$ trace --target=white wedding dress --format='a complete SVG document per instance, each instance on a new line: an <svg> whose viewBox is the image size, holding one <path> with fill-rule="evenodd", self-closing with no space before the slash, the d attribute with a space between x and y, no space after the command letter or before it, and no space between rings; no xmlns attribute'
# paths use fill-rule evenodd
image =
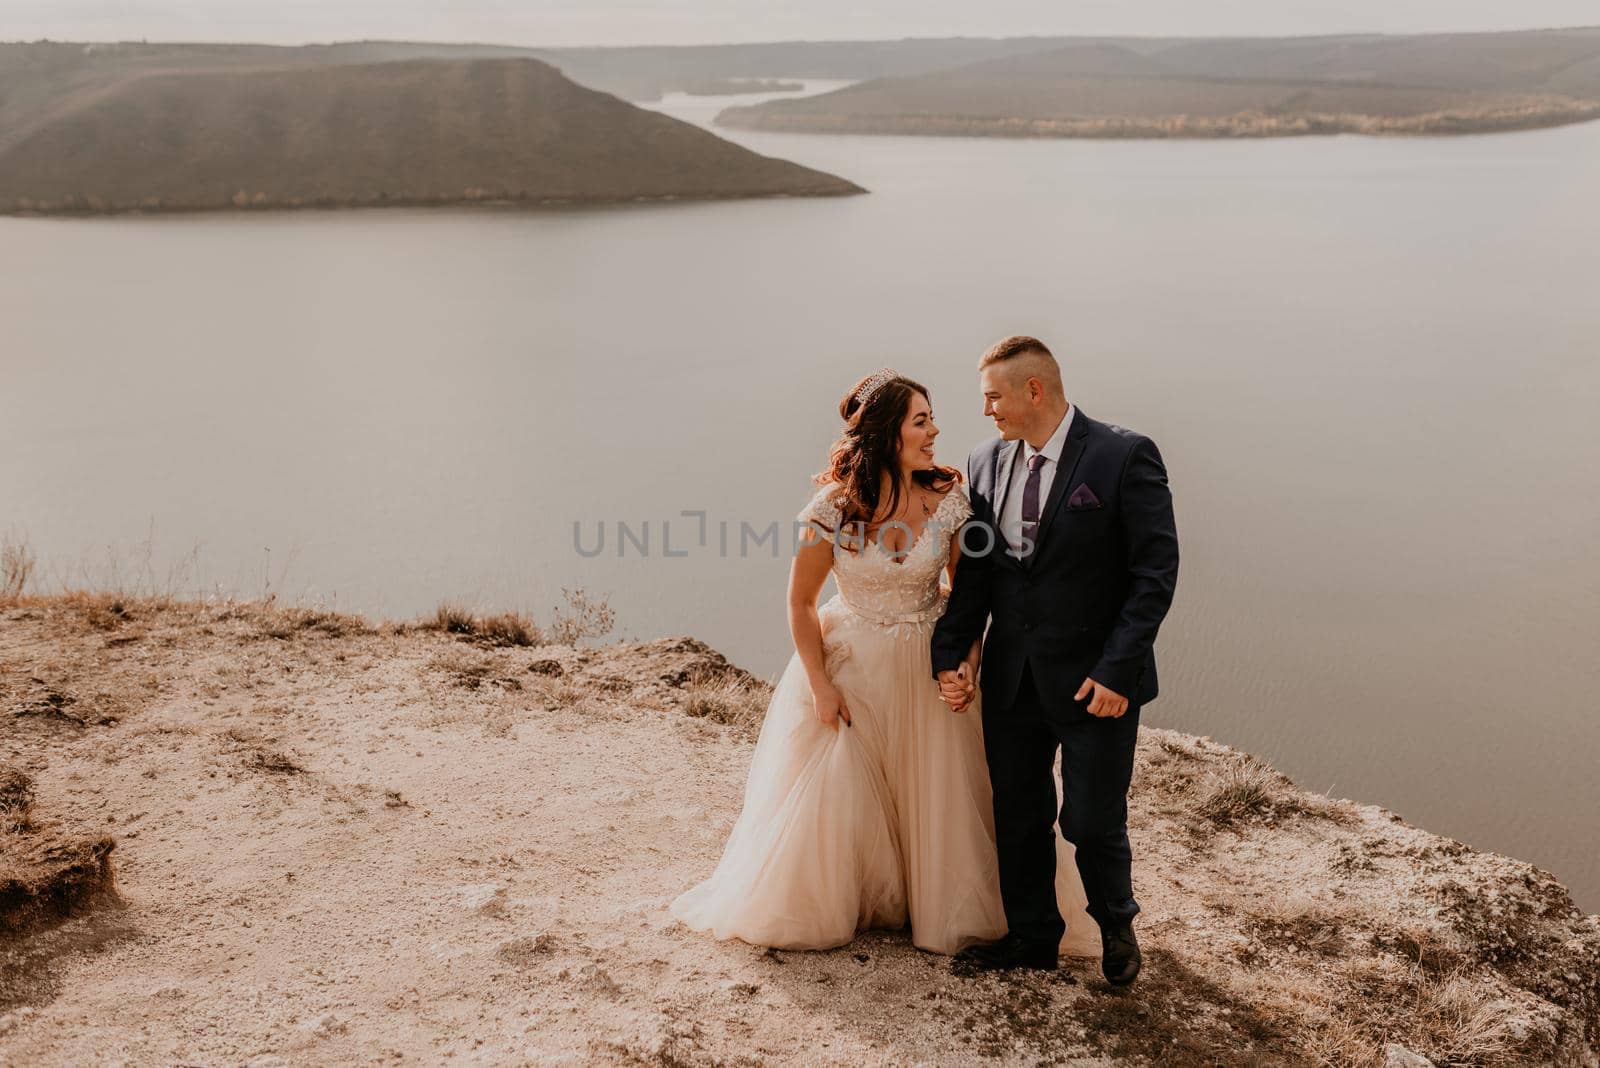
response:
<svg viewBox="0 0 1600 1068"><path fill-rule="evenodd" d="M833 572L839 593L820 608L826 671L843 695L853 725L823 726L815 717L810 689L797 655L791 659L771 698L750 769L742 811L713 875L675 900L671 912L693 929L758 945L792 949L823 949L847 944L863 929L911 927L913 944L948 955L975 941L998 938L1007 931L998 884L990 784L985 762L979 701L960 715L941 702L931 672L929 638L946 602L939 577L949 558L950 540L972 509L959 484L945 498L903 559L871 542L857 552L835 550ZM1057 897L1068 928L1062 953L1099 957L1098 929L1089 917L1071 849L1057 831ZM841 512L832 487L823 487L798 517L838 530Z"/></svg>

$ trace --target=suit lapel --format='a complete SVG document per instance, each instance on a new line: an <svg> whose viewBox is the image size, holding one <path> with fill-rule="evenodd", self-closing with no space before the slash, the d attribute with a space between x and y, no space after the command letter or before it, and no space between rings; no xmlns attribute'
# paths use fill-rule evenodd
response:
<svg viewBox="0 0 1600 1068"><path fill-rule="evenodd" d="M993 500L994 504L994 521L997 529L1002 521L1004 505L1013 470L1015 454L1020 445L1017 441L1002 442L997 452Z"/></svg>
<svg viewBox="0 0 1600 1068"><path fill-rule="evenodd" d="M1088 419L1082 409L1077 409L1074 415L1050 489L1041 511L1034 550L1025 558L1024 563L1030 566L1039 557L1053 524L1053 519L1072 482L1076 467L1084 451L1090 428Z"/></svg>

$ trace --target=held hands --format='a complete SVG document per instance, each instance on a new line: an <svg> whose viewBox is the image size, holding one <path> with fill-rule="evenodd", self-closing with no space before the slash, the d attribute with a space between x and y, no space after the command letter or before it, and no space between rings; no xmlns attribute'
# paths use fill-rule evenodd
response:
<svg viewBox="0 0 1600 1068"><path fill-rule="evenodd" d="M939 673L940 699L958 713L965 712L969 708L976 693L975 674L969 662L963 662L958 669ZM1102 718L1117 718L1125 714L1129 706L1128 699L1092 679L1086 678L1074 699L1081 701L1092 694L1087 710L1093 715Z"/></svg>
<svg viewBox="0 0 1600 1068"><path fill-rule="evenodd" d="M1090 678L1086 678L1073 699L1080 701L1092 693L1093 697L1089 702L1087 711L1092 715L1103 718L1116 718L1122 716L1129 707L1128 699Z"/></svg>
<svg viewBox="0 0 1600 1068"><path fill-rule="evenodd" d="M840 692L831 684L812 686L814 708L817 719L822 725L836 730L841 719L847 727L851 725L851 716Z"/></svg>
<svg viewBox="0 0 1600 1068"><path fill-rule="evenodd" d="M957 669L939 672L940 699L956 713L963 713L969 708L976 693L975 673L969 661L963 661Z"/></svg>

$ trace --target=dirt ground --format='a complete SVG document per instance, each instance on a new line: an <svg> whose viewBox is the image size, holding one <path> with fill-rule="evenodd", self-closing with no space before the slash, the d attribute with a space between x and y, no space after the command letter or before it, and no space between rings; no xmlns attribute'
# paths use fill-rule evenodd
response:
<svg viewBox="0 0 1600 1068"><path fill-rule="evenodd" d="M1147 974L1127 993L1109 990L1092 961L1066 961L1062 971L964 979L898 932L871 932L843 950L802 954L713 941L674 925L666 904L711 869L737 814L765 688L692 638L592 648L488 643L499 639L255 605L143 603L81 596L25 599L0 608L0 760L34 780L36 819L53 832L112 836L116 897L0 943L0 1065L581 1064L1382 1064L1392 1044L1447 1064L1600 1063L1600 917L1584 917L1547 873L1419 831L1380 809L1305 794L1253 759L1201 738L1144 730L1132 818Z"/></svg>

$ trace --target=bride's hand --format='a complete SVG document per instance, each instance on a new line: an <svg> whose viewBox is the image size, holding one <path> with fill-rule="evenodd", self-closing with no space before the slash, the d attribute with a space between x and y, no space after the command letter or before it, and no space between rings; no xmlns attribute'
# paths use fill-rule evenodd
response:
<svg viewBox="0 0 1600 1068"><path fill-rule="evenodd" d="M813 686L813 698L815 713L819 722L824 726L836 729L838 722L842 720L847 727L851 724L851 716L841 693L831 684Z"/></svg>
<svg viewBox="0 0 1600 1068"><path fill-rule="evenodd" d="M956 713L964 713L971 706L976 690L974 681L976 672L970 661L963 661L956 670L949 670L939 673L940 699Z"/></svg>

